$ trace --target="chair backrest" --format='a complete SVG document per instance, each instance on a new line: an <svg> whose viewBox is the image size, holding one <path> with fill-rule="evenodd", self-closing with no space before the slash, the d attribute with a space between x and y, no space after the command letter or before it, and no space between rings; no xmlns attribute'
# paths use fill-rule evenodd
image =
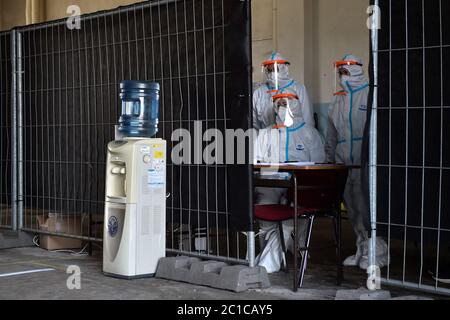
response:
<svg viewBox="0 0 450 320"><path fill-rule="evenodd" d="M329 211L338 209L340 207L348 175L348 170L344 169L329 169L331 170L299 171L296 175L299 188L298 195L299 206L303 208L315 209L323 211ZM293 194L291 190L289 194L289 199L293 201Z"/></svg>

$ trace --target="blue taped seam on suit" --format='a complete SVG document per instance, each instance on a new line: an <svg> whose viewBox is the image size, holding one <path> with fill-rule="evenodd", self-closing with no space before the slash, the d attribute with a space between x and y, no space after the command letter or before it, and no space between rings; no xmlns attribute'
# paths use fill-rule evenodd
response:
<svg viewBox="0 0 450 320"><path fill-rule="evenodd" d="M353 90L350 85L348 81L346 83L348 88L350 92L350 103L349 120L351 137L350 150L350 159L353 164L354 162L353 152L354 146L354 142L360 140L355 140L354 136L353 135L353 121L352 117L353 111L353 94L362 90L368 87L369 85L370 84L366 84L358 88Z"/></svg>
<svg viewBox="0 0 450 320"><path fill-rule="evenodd" d="M305 122L294 128L286 128L286 162L289 162L289 148L290 140L289 133L297 131L302 129L306 124Z"/></svg>

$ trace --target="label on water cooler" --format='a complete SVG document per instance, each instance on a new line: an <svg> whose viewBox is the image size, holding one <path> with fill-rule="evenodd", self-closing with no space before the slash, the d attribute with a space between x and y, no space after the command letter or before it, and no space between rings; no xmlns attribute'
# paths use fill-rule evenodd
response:
<svg viewBox="0 0 450 320"><path fill-rule="evenodd" d="M152 168L148 169L148 184L151 188L155 188L155 187L159 188L165 184L165 176L164 171L162 167L156 166L152 166Z"/></svg>
<svg viewBox="0 0 450 320"><path fill-rule="evenodd" d="M150 153L150 147L146 146L143 147L142 146L140 152L146 154Z"/></svg>

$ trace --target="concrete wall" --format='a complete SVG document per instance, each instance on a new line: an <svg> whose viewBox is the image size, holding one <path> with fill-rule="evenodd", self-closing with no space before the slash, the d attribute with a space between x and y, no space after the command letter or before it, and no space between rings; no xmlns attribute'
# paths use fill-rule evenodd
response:
<svg viewBox="0 0 450 320"><path fill-rule="evenodd" d="M352 53L362 58L366 67L366 73L369 60L369 52L370 48L369 41L370 32L366 24L368 16L366 12L369 2L368 0L313 0L313 28L311 34L314 40L313 43L314 58L312 62L315 73L310 91L314 102L328 102L334 86L334 71L332 67L332 62L343 57L346 53Z"/></svg>
<svg viewBox="0 0 450 320"><path fill-rule="evenodd" d="M255 82L261 80L260 64L273 49L278 50L288 57L292 63L292 75L307 86L314 103L325 103L331 101L334 83L334 72L332 63L347 53L359 54L367 64L369 56L369 31L366 26L367 17L366 10L369 4L369 0L253 0L253 43L254 77Z"/></svg>
<svg viewBox="0 0 450 320"><path fill-rule="evenodd" d="M101 10L106 10L115 8L119 6L129 5L130 4L145 1L143 0L46 0L45 6L46 20L52 20L59 19L67 16L67 8L71 5L79 5L82 14L90 13Z"/></svg>
<svg viewBox="0 0 450 320"><path fill-rule="evenodd" d="M26 4L26 0L0 0L0 30L7 30L12 28L15 26L26 25L26 17L25 12Z"/></svg>
<svg viewBox="0 0 450 320"><path fill-rule="evenodd" d="M349 52L354 53L362 57L367 64L369 56L369 32L366 27L368 0L252 0L253 18L253 44L254 78L256 82L261 80L261 69L260 64L272 50L279 50L289 58L292 63L292 71L293 77L306 84L313 102L318 104L330 102L332 97L334 82L334 71L331 63ZM69 5L79 5L83 14L142 1L137 0L44 0L44 15L46 20L53 20L68 16L66 12ZM0 29L8 29L18 25L24 25L26 21L25 16L26 0L0 0Z"/></svg>
<svg viewBox="0 0 450 320"><path fill-rule="evenodd" d="M121 6L143 1L145 0L43 0L42 2L43 12L39 14L43 16L43 21L47 20L48 21L63 18L68 16L67 9L70 5L79 5L82 14L90 13L101 10L107 10ZM27 0L0 0L0 30L7 30L17 26L25 25L27 23L26 18L26 6Z"/></svg>

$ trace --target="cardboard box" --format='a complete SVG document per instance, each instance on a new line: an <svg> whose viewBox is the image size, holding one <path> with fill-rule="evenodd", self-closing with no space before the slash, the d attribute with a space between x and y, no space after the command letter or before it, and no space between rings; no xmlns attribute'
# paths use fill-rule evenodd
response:
<svg viewBox="0 0 450 320"><path fill-rule="evenodd" d="M77 239L66 238L41 234L39 237L39 242L40 248L51 251L56 250L61 250L70 249L81 250L82 246L82 241Z"/></svg>
<svg viewBox="0 0 450 320"><path fill-rule="evenodd" d="M47 232L79 236L83 236L83 231L87 230L88 221L87 214L77 215L49 213L49 214L37 217L38 225L40 230ZM80 249L82 248L83 241L78 239L62 237L52 235L40 234L40 247L47 250Z"/></svg>

